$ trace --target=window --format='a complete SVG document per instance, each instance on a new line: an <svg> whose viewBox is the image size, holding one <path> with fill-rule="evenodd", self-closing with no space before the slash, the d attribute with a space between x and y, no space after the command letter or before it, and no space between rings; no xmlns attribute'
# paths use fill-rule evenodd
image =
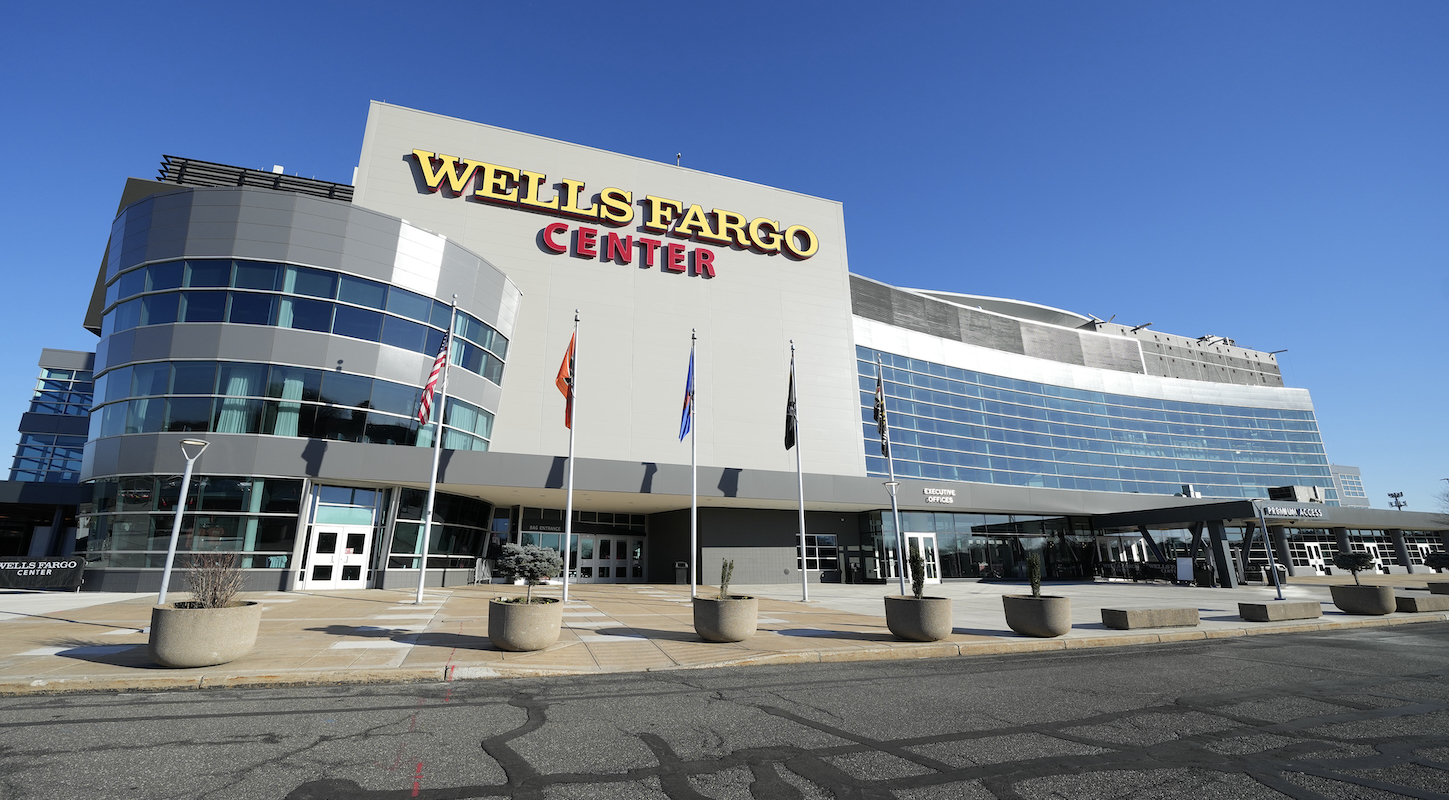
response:
<svg viewBox="0 0 1449 800"><path fill-rule="evenodd" d="M835 570L839 568L837 539L835 535L829 535L819 534L815 535L807 534L805 538L805 556L803 569L810 571L825 570ZM797 568L801 568L800 549L797 544Z"/></svg>

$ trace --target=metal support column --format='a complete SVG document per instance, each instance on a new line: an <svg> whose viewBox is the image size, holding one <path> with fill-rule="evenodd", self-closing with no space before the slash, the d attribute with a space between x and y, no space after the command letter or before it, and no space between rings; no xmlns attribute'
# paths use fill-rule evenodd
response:
<svg viewBox="0 0 1449 800"><path fill-rule="evenodd" d="M1213 562L1216 568L1218 586L1222 588L1236 588L1238 584L1237 578L1230 552L1223 520L1212 520L1207 523L1210 540L1210 548Z"/></svg>
<svg viewBox="0 0 1449 800"><path fill-rule="evenodd" d="M1347 528L1338 527L1332 529L1335 536L1338 551L1344 553L1352 552L1352 549Z"/></svg>
<svg viewBox="0 0 1449 800"><path fill-rule="evenodd" d="M1398 563L1406 568L1407 572L1412 573L1416 571L1409 555L1403 531L1400 529L1389 529L1385 531L1390 537Z"/></svg>
<svg viewBox="0 0 1449 800"><path fill-rule="evenodd" d="M1288 576L1293 577L1297 575L1296 568L1293 564L1287 540L1285 526L1269 526L1268 532L1278 560L1286 569Z"/></svg>
<svg viewBox="0 0 1449 800"><path fill-rule="evenodd" d="M1166 566L1169 562L1164 553L1150 534L1148 528L1144 525L1139 525L1138 528L1139 533L1153 555L1160 564Z"/></svg>

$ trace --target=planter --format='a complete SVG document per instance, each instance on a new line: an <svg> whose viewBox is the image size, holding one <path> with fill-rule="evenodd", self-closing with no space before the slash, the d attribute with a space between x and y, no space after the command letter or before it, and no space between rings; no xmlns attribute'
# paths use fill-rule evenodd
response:
<svg viewBox="0 0 1449 800"><path fill-rule="evenodd" d="M693 599L693 617L695 632L708 642L739 642L753 636L757 629L757 598L750 596L731 596L726 599L699 597Z"/></svg>
<svg viewBox="0 0 1449 800"><path fill-rule="evenodd" d="M1002 599L1007 623L1012 630L1023 635L1043 638L1062 636L1071 631L1071 613L1070 598L1057 596L1043 596L1039 597L1008 595L1003 595Z"/></svg>
<svg viewBox="0 0 1449 800"><path fill-rule="evenodd" d="M230 662L250 651L255 643L261 617L261 606L254 602L236 602L224 608L190 608L184 603L153 607L149 640L149 655L154 662L164 667L187 668L210 666Z"/></svg>
<svg viewBox="0 0 1449 800"><path fill-rule="evenodd" d="M1333 603L1344 613L1356 615L1385 615L1396 611L1396 601L1391 587L1385 586L1353 585L1335 585L1330 587Z"/></svg>
<svg viewBox="0 0 1449 800"><path fill-rule="evenodd" d="M532 603L515 603L496 599L489 601L488 636L493 644L503 650L516 652L541 650L555 643L560 635L563 604L556 598L541 598Z"/></svg>
<svg viewBox="0 0 1449 800"><path fill-rule="evenodd" d="M954 630L950 598L934 597L924 597L918 600L913 596L886 596L884 600L887 625L892 634L903 640L924 642L937 641L945 638Z"/></svg>

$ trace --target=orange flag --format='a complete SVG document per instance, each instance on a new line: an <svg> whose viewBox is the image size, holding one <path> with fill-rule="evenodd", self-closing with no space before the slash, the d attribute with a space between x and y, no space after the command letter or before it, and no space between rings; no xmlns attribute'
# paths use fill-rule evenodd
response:
<svg viewBox="0 0 1449 800"><path fill-rule="evenodd" d="M575 362L574 356L576 332L571 340L560 367L556 379L556 386L566 399L565 418L565 426L571 429L572 413L574 400Z"/></svg>

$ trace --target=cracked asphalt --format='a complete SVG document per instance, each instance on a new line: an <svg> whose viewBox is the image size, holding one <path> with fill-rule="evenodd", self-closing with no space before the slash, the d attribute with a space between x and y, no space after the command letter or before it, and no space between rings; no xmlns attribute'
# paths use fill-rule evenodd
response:
<svg viewBox="0 0 1449 800"><path fill-rule="evenodd" d="M697 670L409 685L17 697L0 700L0 798L482 798L901 798L988 798L1033 800L1095 798L1443 798L1449 792L1449 622L1322 633L1237 638L1104 651L1065 651L1030 655Z"/></svg>

